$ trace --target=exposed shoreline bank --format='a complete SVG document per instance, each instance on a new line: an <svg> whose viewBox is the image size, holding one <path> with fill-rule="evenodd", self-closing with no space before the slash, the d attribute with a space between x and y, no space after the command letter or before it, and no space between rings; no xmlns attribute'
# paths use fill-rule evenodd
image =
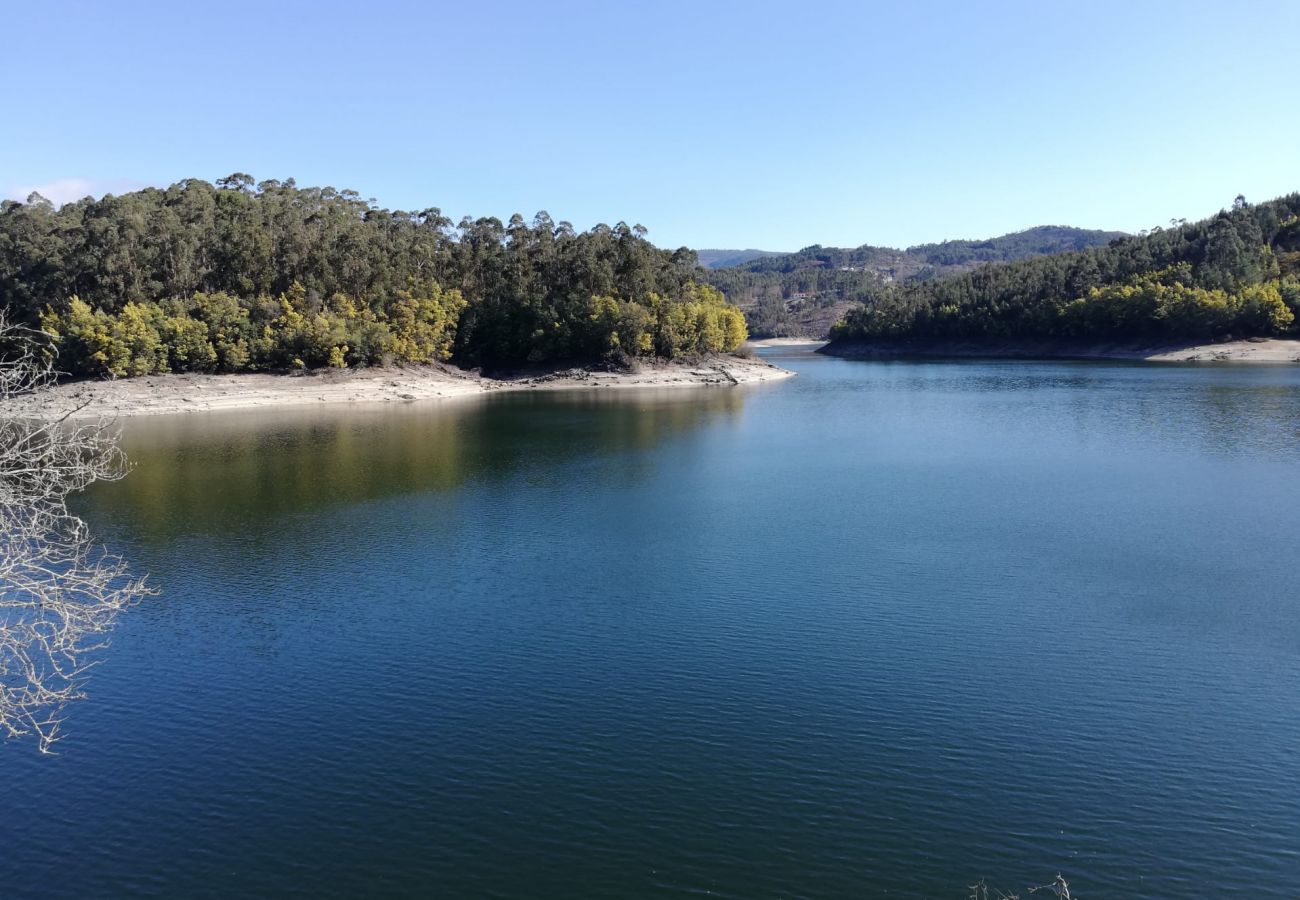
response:
<svg viewBox="0 0 1300 900"><path fill-rule="evenodd" d="M759 359L717 356L693 364L659 362L639 364L631 370L608 372L577 368L515 377L490 378L450 366L435 365L349 370L320 370L303 374L157 375L114 380L68 382L37 397L24 398L0 411L12 415L55 417L73 410L71 418L124 417L271 408L336 403L408 402L478 396L505 391L730 386L783 379L795 374Z"/></svg>
<svg viewBox="0 0 1300 900"><path fill-rule="evenodd" d="M757 348L770 348L792 346L825 345L828 341L824 338L800 337L780 337L776 338L766 338L752 339L747 342L750 347Z"/></svg>
<svg viewBox="0 0 1300 900"><path fill-rule="evenodd" d="M1267 338L1227 341L1216 343L1091 343L1056 341L1000 341L996 342L932 341L885 342L840 340L831 342L816 352L841 358L887 360L960 358L1070 360L1114 360L1160 362L1217 362L1263 364L1300 363L1300 340Z"/></svg>

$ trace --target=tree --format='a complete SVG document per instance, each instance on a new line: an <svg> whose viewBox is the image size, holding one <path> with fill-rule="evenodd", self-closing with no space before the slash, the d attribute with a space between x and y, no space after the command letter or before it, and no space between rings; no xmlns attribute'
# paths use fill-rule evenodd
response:
<svg viewBox="0 0 1300 900"><path fill-rule="evenodd" d="M119 613L149 590L143 578L133 575L124 560L109 553L92 538L85 523L67 510L66 497L96 481L121 478L128 470L115 433L103 420L80 424L71 417L83 407L62 407L47 391L54 379L46 335L9 324L0 316L0 731L10 737L34 736L41 752L49 752L59 735L66 705L84 695L85 678Z"/></svg>

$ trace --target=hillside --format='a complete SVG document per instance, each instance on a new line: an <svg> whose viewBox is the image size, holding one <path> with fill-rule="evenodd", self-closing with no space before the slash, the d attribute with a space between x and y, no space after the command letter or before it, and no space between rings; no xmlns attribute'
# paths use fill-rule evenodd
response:
<svg viewBox="0 0 1300 900"><path fill-rule="evenodd" d="M803 335L820 337L856 303L880 298L891 283L922 281L963 272L985 264L1017 260L1099 246L1123 236L1122 232L1088 230L1058 226L1042 226L983 240L957 240L898 249L867 245L844 249L813 245L794 253L766 255L732 267L714 269L706 274L708 280L745 311L751 332L757 336Z"/></svg>
<svg viewBox="0 0 1300 900"><path fill-rule="evenodd" d="M527 363L630 363L638 358L677 358L734 350L745 338L743 317L715 288L698 282L700 272L694 252L660 250L646 240L643 229L622 223L581 232L541 211L532 220L467 217L455 225L435 208L414 212L382 209L349 190L298 187L293 180L258 182L238 172L213 184L198 179L55 207L39 195L0 204L0 314L57 335L60 370L78 376L124 376L173 372L244 372L453 360L463 365L498 367Z"/></svg>
<svg viewBox="0 0 1300 900"><path fill-rule="evenodd" d="M850 342L917 346L928 341L1005 343L1009 341L1096 341L1141 342L1263 337L1295 333L1300 304L1300 194L1252 206L1239 196L1231 208L1205 220L1139 236L1118 238L1101 247L985 266L966 273L922 282L897 284L849 310L832 334L841 350Z"/></svg>

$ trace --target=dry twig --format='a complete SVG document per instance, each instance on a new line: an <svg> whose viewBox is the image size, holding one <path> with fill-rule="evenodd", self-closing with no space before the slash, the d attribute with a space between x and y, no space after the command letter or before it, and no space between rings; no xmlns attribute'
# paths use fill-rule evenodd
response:
<svg viewBox="0 0 1300 900"><path fill-rule="evenodd" d="M67 510L66 498L96 481L120 479L128 469L115 429L106 421L75 425L68 418L83 407L51 405L52 412L39 417L27 412L13 412L15 402L43 394L55 383L47 335L5 322L0 315L0 733L12 737L34 734L43 753L58 739L66 704L83 696L86 674L120 611L149 591L143 578L132 575L124 561L93 541L85 523Z"/></svg>

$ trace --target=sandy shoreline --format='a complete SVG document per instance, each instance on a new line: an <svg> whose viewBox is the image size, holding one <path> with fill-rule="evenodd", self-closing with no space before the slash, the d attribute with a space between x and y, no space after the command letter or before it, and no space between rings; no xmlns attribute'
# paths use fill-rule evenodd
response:
<svg viewBox="0 0 1300 900"><path fill-rule="evenodd" d="M1049 341L962 342L950 341L886 343L854 341L834 341L818 351L829 355L852 359L967 358L1111 360L1165 362L1300 363L1300 340L1268 338L1206 343L1158 344L1154 345L1053 342Z"/></svg>
<svg viewBox="0 0 1300 900"><path fill-rule="evenodd" d="M62 384L38 399L28 398L0 409L0 414L57 417L72 409L74 417L121 417L255 409L335 403L405 402L478 396L504 391L727 386L776 380L795 374L761 360L727 356L708 359L697 364L671 363L643 364L628 372L605 372L576 369L525 377L495 379L443 365L357 370L321 370L305 374L163 375L104 381L81 381Z"/></svg>
<svg viewBox="0 0 1300 900"><path fill-rule="evenodd" d="M822 339L807 337L800 338L783 337L779 338L771 338L755 339L748 342L749 346L757 348L769 348L791 346L823 345L827 343L827 339Z"/></svg>

